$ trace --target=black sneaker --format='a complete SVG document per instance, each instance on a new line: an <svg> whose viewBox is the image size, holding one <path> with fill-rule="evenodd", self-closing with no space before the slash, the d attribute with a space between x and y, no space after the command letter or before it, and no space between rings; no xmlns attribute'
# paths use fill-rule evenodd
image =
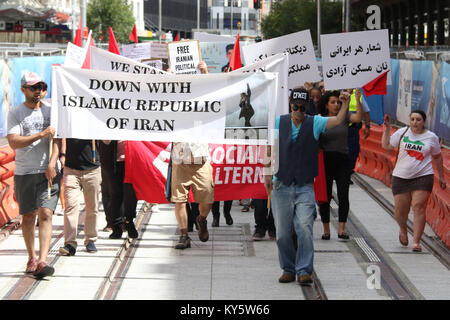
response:
<svg viewBox="0 0 450 320"><path fill-rule="evenodd" d="M110 239L121 239L122 237L123 230L122 229L122 225L115 225L112 227L113 231L109 236Z"/></svg>
<svg viewBox="0 0 450 320"><path fill-rule="evenodd" d="M86 244L86 248L87 252L92 253L94 253L98 251L96 247L94 242L93 241L89 241L87 245Z"/></svg>
<svg viewBox="0 0 450 320"><path fill-rule="evenodd" d="M188 235L182 235L182 237L181 235L177 244L176 244L174 248L177 249L183 249L190 248L191 246L191 240Z"/></svg>
<svg viewBox="0 0 450 320"><path fill-rule="evenodd" d="M342 240L349 240L350 237L349 236L347 233L343 232L344 233L338 234L338 238Z"/></svg>
<svg viewBox="0 0 450 320"><path fill-rule="evenodd" d="M227 225L233 225L233 220L230 214L231 213L225 213L224 211L224 215L226 222Z"/></svg>
<svg viewBox="0 0 450 320"><path fill-rule="evenodd" d="M207 228L207 222L206 218L204 219L200 219L200 216L198 216L196 222L197 224L198 234L200 241L204 242L208 241L209 237L209 234Z"/></svg>
<svg viewBox="0 0 450 320"><path fill-rule="evenodd" d="M259 241L264 240L266 231L261 229L255 229L255 231L252 237L252 240L255 241Z"/></svg>
<svg viewBox="0 0 450 320"><path fill-rule="evenodd" d="M219 225L220 215L218 214L213 214L213 218L212 225L210 226L215 227L219 227Z"/></svg>
<svg viewBox="0 0 450 320"><path fill-rule="evenodd" d="M126 222L125 225L128 235L128 237L134 239L138 238L138 231L136 229L135 225L133 221L129 221L131 222Z"/></svg>
<svg viewBox="0 0 450 320"><path fill-rule="evenodd" d="M76 250L72 245L68 244L67 243L64 247L60 247L59 249L59 253L66 256L71 256L75 255L76 251Z"/></svg>

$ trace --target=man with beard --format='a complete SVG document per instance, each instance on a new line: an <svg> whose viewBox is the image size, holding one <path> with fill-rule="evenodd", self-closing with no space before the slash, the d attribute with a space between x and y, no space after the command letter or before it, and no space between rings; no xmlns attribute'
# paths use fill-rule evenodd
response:
<svg viewBox="0 0 450 320"><path fill-rule="evenodd" d="M21 90L25 97L25 102L11 109L8 114L7 137L9 145L15 150L15 170L14 174L15 197L19 205L19 211L22 216L22 231L29 258L26 269L26 273L33 273L37 279L53 275L54 268L46 264L52 233L52 215L57 205L60 189L60 173L56 166L59 153L60 140L51 140L56 130L50 126L50 107L41 103L41 95L46 86L45 82L34 72L25 72L21 80ZM35 236L36 216L39 220L39 256L37 260L35 249ZM50 142L53 149L52 153L49 152Z"/></svg>

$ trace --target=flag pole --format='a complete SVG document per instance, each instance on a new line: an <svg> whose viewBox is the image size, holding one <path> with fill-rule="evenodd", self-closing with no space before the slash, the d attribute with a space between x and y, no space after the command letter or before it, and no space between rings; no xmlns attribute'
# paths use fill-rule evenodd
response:
<svg viewBox="0 0 450 320"><path fill-rule="evenodd" d="M95 164L96 160L96 153L95 140L92 140L92 149L93 161Z"/></svg>
<svg viewBox="0 0 450 320"><path fill-rule="evenodd" d="M54 138L50 137L49 152L49 159L51 158L53 150L53 139ZM51 198L51 190L52 184L49 179L48 182L48 190L47 199L50 200Z"/></svg>

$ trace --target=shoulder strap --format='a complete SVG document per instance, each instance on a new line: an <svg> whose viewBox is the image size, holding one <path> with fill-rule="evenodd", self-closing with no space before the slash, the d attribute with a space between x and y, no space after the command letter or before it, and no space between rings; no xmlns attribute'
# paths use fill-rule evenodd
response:
<svg viewBox="0 0 450 320"><path fill-rule="evenodd" d="M398 159L400 149L400 145L403 138L407 131L408 131L409 127L407 126L405 131L402 134L400 138L398 147L397 151L396 158L394 165L394 168L396 164Z"/></svg>

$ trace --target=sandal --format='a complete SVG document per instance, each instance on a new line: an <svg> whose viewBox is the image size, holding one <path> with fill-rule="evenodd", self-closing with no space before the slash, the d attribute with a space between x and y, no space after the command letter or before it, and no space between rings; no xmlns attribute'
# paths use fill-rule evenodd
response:
<svg viewBox="0 0 450 320"><path fill-rule="evenodd" d="M323 239L321 240L330 240L330 234L323 234L321 238Z"/></svg>
<svg viewBox="0 0 450 320"><path fill-rule="evenodd" d="M406 233L406 241L403 236L402 238L402 233L400 231L399 236L399 241L403 246L407 246L408 244L408 236Z"/></svg>
<svg viewBox="0 0 450 320"><path fill-rule="evenodd" d="M421 248L420 244L413 244L412 247L412 251L415 252L422 252L422 248Z"/></svg>

